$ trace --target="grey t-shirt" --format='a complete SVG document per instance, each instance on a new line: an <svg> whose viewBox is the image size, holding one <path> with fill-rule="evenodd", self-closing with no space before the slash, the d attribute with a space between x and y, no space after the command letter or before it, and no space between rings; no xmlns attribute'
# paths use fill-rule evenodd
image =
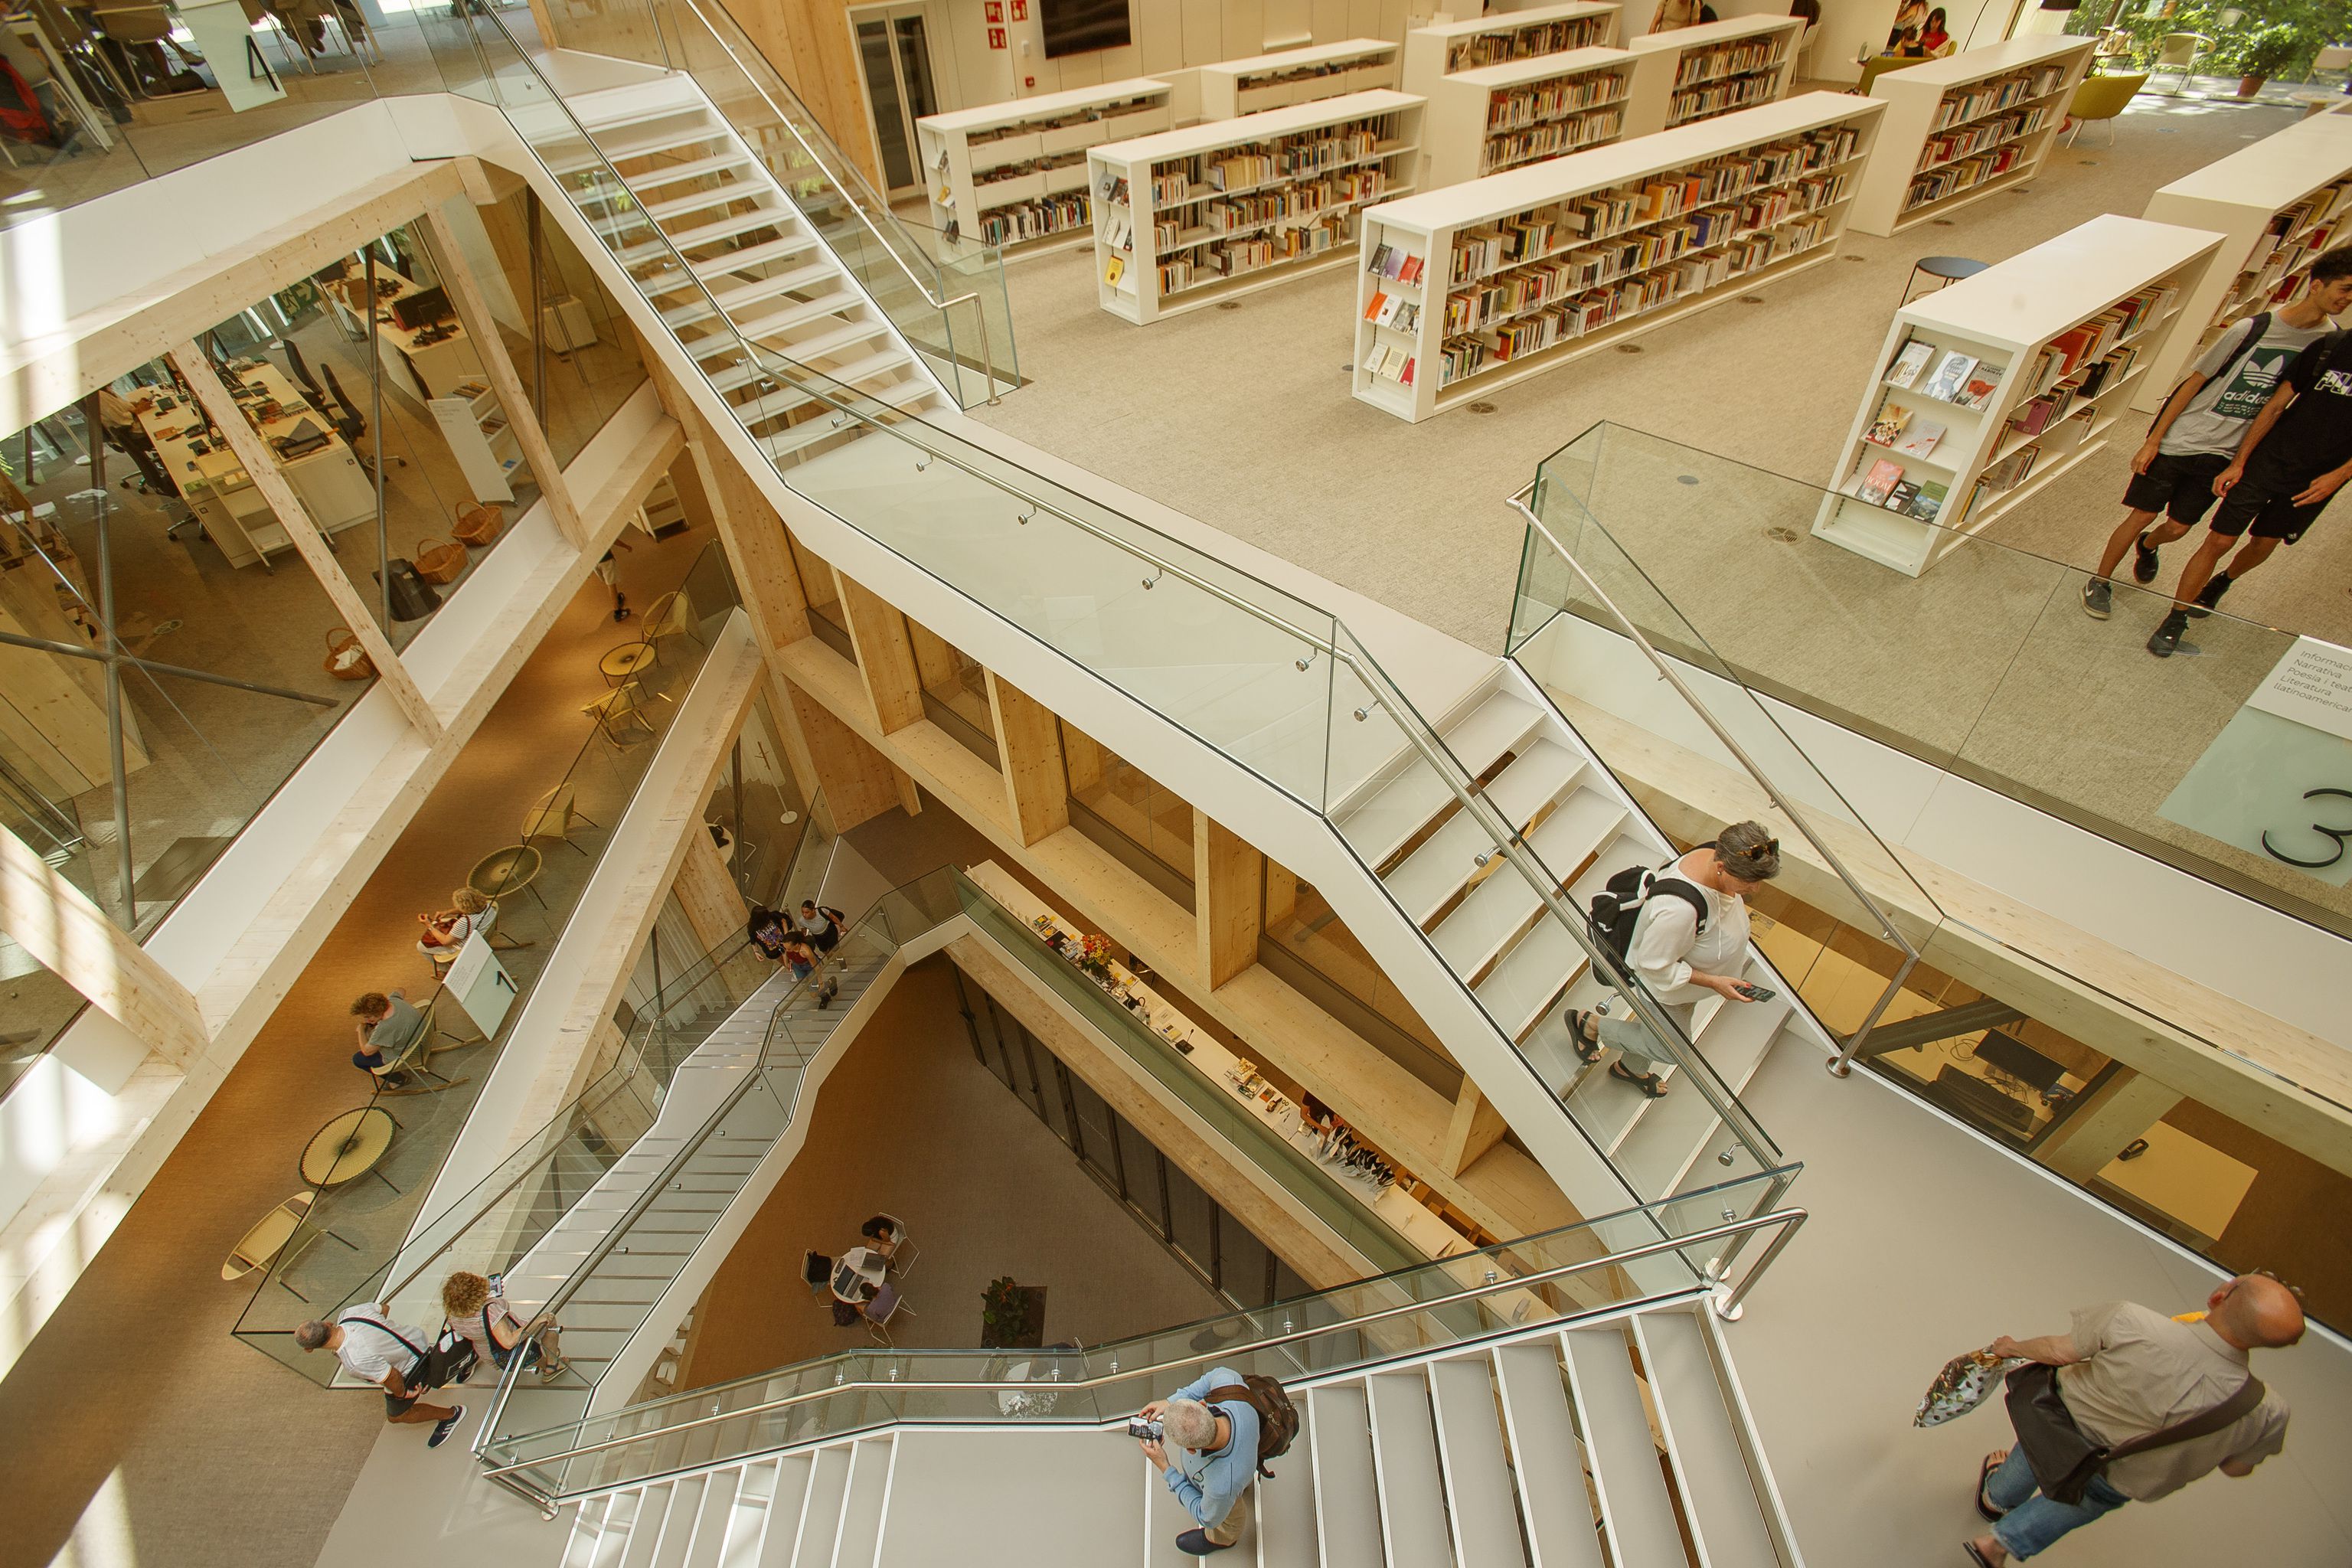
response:
<svg viewBox="0 0 2352 1568"><path fill-rule="evenodd" d="M2262 410L2296 352L2332 330L2326 319L2312 328L2293 328L2273 313L2258 342L2236 361L2226 378L2212 379L2252 329L2253 317L2230 327L2189 368L2208 379L2167 431L2158 447L2164 455L2235 454L2251 420Z"/></svg>
<svg viewBox="0 0 2352 1568"><path fill-rule="evenodd" d="M423 1022L421 1013L401 996L388 997L390 1008L385 1016L370 1029L368 1038L369 1047L388 1062L394 1060L412 1043Z"/></svg>

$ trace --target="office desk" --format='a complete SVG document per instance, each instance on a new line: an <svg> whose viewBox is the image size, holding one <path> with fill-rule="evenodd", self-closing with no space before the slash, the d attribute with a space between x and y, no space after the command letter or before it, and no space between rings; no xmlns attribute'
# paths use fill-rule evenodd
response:
<svg viewBox="0 0 2352 1568"><path fill-rule="evenodd" d="M233 452L221 444L200 455L194 447L207 427L204 410L175 387L147 389L131 401L167 474L206 532L234 567L244 567L291 544L284 530ZM252 422L265 441L291 435L306 418L329 436L325 446L278 465L316 526L329 535L370 521L374 515L373 487L356 457L325 415L309 406L302 393L276 366L262 363L236 374L236 384L260 387L262 396L238 398L240 407L275 397L285 410L277 419ZM168 397L176 406L166 409L158 405Z"/></svg>
<svg viewBox="0 0 2352 1568"><path fill-rule="evenodd" d="M2160 1121L2147 1131L2147 1151L2130 1162L2111 1161L2095 1176L2094 1186L2111 1190L2124 1206L2199 1250L2210 1251L2233 1217L2258 1173L2253 1168Z"/></svg>
<svg viewBox="0 0 2352 1568"><path fill-rule="evenodd" d="M421 345L417 340L427 329L405 329L391 318L390 308L394 302L422 291L415 283L382 266L376 273L380 292L373 313L375 329L389 370L409 394L422 403L451 395L461 383L486 378L480 360L465 327L454 320L443 324L452 329L449 336ZM342 300L353 311L364 315L358 303L365 290L364 274L355 271L342 282Z"/></svg>

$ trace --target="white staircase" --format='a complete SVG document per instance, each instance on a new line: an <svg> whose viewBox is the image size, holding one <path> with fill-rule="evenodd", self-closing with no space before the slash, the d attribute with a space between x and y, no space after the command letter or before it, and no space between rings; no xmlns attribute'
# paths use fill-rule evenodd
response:
<svg viewBox="0 0 2352 1568"><path fill-rule="evenodd" d="M1528 1330L1500 1344L1292 1386L1303 1430L1254 1496L1254 1520L1227 1564L1292 1568L1801 1568L1714 1319L1703 1302L1678 1302L1615 1319ZM1173 1538L1192 1523L1122 1431L1008 1423L951 1426L900 1426L587 1500L573 1519L562 1568L1055 1568L1186 1563ZM683 1470L704 1461L688 1430L666 1462Z"/></svg>
<svg viewBox="0 0 2352 1568"><path fill-rule="evenodd" d="M746 353L743 339L823 375L824 388L866 415L952 406L944 388L829 245L824 233L771 170L817 169L788 137L774 148L755 150L731 127L689 76L675 74L564 97L569 118L551 106L517 119L543 162L562 181L582 215L772 459L800 453L839 433L834 407Z"/></svg>
<svg viewBox="0 0 2352 1568"><path fill-rule="evenodd" d="M1442 961L1565 1102L1580 1125L1644 1201L1719 1176L1693 1168L1729 1135L1707 1098L1666 1069L1668 1094L1657 1100L1575 1056L1565 1015L1614 994L1591 973L1587 952L1431 766L1413 755L1381 769L1330 812L1333 823L1424 932ZM1507 663L1489 682L1434 725L1446 748L1545 866L1561 879L1568 905L1580 912L1618 869L1668 861L1674 852L1566 721ZM1786 1028L1814 1026L1787 1002L1788 989L1751 944L1743 973L1780 994L1768 1002L1735 1005L1711 997L1697 1008L1694 1043L1726 1087L1736 1095Z"/></svg>

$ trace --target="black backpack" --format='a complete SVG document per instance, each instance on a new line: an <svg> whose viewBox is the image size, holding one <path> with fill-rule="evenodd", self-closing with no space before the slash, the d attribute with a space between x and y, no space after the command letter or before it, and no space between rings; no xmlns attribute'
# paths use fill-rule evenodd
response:
<svg viewBox="0 0 2352 1568"><path fill-rule="evenodd" d="M385 1321L355 1314L337 1321L340 1325L361 1324L375 1328L391 1336L418 1360L403 1376L412 1396L464 1382L476 1369L479 1352L471 1342L445 1324L443 1332L429 1348L420 1348Z"/></svg>
<svg viewBox="0 0 2352 1568"><path fill-rule="evenodd" d="M1262 1374L1245 1373L1242 1384L1224 1385L1208 1391L1202 1402L1213 1405L1219 1403L1243 1403L1257 1413L1259 1427L1256 1466L1258 1474L1270 1479L1274 1475L1266 1462L1286 1454L1298 1433L1300 1422L1293 1402L1277 1380Z"/></svg>
<svg viewBox="0 0 2352 1568"><path fill-rule="evenodd" d="M1613 873L1590 904L1587 925L1594 944L1621 965L1626 957L1641 911L1651 898L1663 892L1690 902L1696 913L1699 931L1703 932L1709 914L1709 903L1704 889L1667 868L1653 868L1635 866ZM1712 843L1698 847L1712 848Z"/></svg>

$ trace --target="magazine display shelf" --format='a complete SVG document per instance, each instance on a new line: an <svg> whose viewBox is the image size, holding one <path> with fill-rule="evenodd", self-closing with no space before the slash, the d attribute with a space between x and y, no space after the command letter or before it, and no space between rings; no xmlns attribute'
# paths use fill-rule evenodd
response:
<svg viewBox="0 0 2352 1568"><path fill-rule="evenodd" d="M1153 78L1139 78L922 118L916 125L933 228L970 244L1000 246L1007 258L1041 254L1085 244L1092 227L1085 152L1094 145L1160 132L1171 127L1170 85Z"/></svg>
<svg viewBox="0 0 2352 1568"><path fill-rule="evenodd" d="M1806 26L1802 18L1784 15L1743 16L1628 39L1626 47L1639 57L1623 134L1631 138L1698 122L1784 99L1791 89L1797 64L1797 42Z"/></svg>
<svg viewBox="0 0 2352 1568"><path fill-rule="evenodd" d="M2067 107L2090 62L2096 39L2066 36L2032 36L2015 38L1884 73L1872 83L1871 96L1888 103L1881 147L1855 205L1853 226L1861 233L1887 237L1949 214L1963 205L2032 180L2042 167L2065 121ZM1991 163L2004 159L2008 165L1992 171Z"/></svg>
<svg viewBox="0 0 2352 1568"><path fill-rule="evenodd" d="M1199 68L1200 115L1210 122L1379 89L1397 89L1400 79L1400 47L1395 42L1375 37L1356 37L1328 44L1312 45Z"/></svg>
<svg viewBox="0 0 2352 1568"><path fill-rule="evenodd" d="M1639 57L1625 49L1592 47L1459 72L1438 79L1429 102L1420 186L1430 190L1622 141L1633 70Z"/></svg>

